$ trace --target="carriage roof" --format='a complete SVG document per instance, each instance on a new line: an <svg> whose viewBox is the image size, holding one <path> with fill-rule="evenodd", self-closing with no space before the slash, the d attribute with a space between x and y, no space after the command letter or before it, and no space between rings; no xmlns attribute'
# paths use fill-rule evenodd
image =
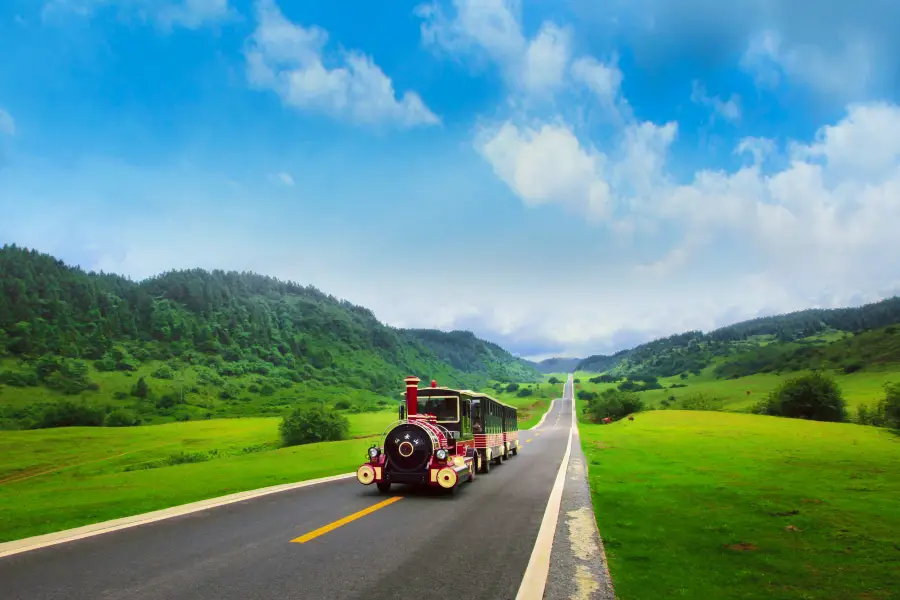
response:
<svg viewBox="0 0 900 600"><path fill-rule="evenodd" d="M517 410L514 406L507 404L492 397L487 394L470 390L461 390L444 387L434 387L418 388L418 396L428 396L432 395L431 393L425 394L423 393L428 392L437 391L443 393L449 393L455 395L463 395L468 396L474 399L486 399L506 408Z"/></svg>

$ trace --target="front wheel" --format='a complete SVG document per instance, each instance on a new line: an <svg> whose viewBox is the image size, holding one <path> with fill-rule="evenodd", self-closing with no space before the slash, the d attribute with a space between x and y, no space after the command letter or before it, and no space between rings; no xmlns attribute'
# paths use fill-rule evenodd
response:
<svg viewBox="0 0 900 600"><path fill-rule="evenodd" d="M391 482L379 482L375 485L377 485L377 489L382 493L388 493L390 490L391 486Z"/></svg>

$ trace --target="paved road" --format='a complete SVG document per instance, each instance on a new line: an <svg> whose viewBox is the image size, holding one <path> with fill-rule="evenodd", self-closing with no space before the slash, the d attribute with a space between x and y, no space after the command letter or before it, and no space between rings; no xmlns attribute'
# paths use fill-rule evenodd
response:
<svg viewBox="0 0 900 600"><path fill-rule="evenodd" d="M403 498L303 544L291 540L386 500L371 486L360 486L354 478L271 495L80 540L0 558L0 586L4 600L226 600L347 599L388 600L465 594L468 599L514 599L521 583L567 443L572 418L570 378L564 398L556 401L539 429L520 432L524 447L518 455L461 487L455 497L426 492L415 492L397 485L390 495Z"/></svg>

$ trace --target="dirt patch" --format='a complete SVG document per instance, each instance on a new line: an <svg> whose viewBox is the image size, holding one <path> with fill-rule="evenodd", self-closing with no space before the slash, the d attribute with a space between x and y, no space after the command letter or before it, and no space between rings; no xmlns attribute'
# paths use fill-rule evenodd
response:
<svg viewBox="0 0 900 600"><path fill-rule="evenodd" d="M788 525L784 528L786 531L790 531L801 532L802 530L792 525Z"/></svg>
<svg viewBox="0 0 900 600"><path fill-rule="evenodd" d="M615 448L615 446L611 444L608 444L602 441L595 441L594 443L593 441L593 446L598 449L604 449Z"/></svg>
<svg viewBox="0 0 900 600"><path fill-rule="evenodd" d="M739 552L752 551L757 551L758 547L754 544L750 543L736 543L738 544L725 545L726 548L730 550Z"/></svg>

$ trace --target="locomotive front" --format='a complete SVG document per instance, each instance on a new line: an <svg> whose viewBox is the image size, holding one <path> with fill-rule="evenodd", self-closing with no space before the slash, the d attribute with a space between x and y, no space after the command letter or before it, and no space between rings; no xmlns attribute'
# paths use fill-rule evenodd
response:
<svg viewBox="0 0 900 600"><path fill-rule="evenodd" d="M357 479L364 485L375 483L380 491L387 492L392 483L400 483L436 486L453 491L460 482L474 479L474 466L472 458L457 452L456 444L447 429L437 424L434 415L418 415L418 377L406 377L406 406L407 418L399 420L388 427L383 436L381 445L374 445L368 449L368 461L357 469Z"/></svg>

